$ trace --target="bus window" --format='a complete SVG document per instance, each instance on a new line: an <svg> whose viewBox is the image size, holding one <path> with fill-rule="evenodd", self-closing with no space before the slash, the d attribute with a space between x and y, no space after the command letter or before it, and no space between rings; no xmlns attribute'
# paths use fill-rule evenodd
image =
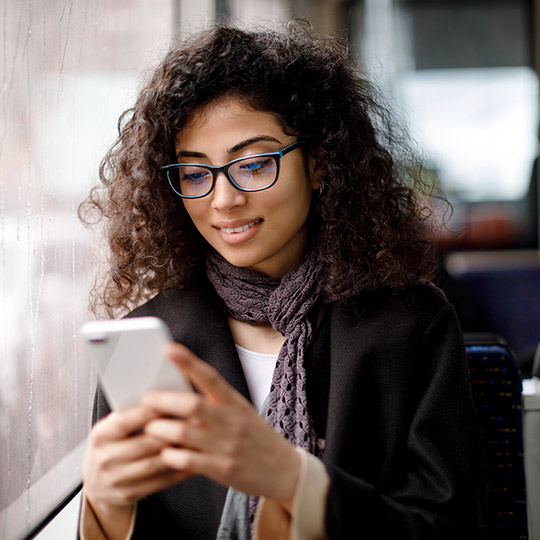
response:
<svg viewBox="0 0 540 540"><path fill-rule="evenodd" d="M138 0L63 2L48 0L36 4L5 0L0 15L2 39L1 69L3 76L0 116L0 355L0 537L12 540L26 536L80 484L82 453L90 424L95 376L79 348L78 335L80 325L91 316L87 310L88 296L100 251L92 249L92 234L79 223L76 207L97 179L99 160L114 139L117 117L129 104L141 70L166 47L173 33L174 2L155 3Z"/></svg>
<svg viewBox="0 0 540 540"><path fill-rule="evenodd" d="M367 0L363 9L357 9L355 33L361 56L402 111L434 182L440 183L456 209L450 225L452 232L440 239L443 249L489 249L537 247L537 201L531 189L537 181L533 168L538 149L538 78L534 64L533 5L530 0L511 2L485 2L481 0L467 0L462 2L409 0L398 2Z"/></svg>

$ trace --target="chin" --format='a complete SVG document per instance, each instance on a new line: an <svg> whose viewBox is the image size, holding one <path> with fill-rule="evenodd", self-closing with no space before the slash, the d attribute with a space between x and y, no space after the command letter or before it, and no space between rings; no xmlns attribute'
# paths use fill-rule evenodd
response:
<svg viewBox="0 0 540 540"><path fill-rule="evenodd" d="M227 260L231 265L243 268L248 268L253 266L260 262L259 259L244 254L236 253L232 253L228 250L222 250L215 248L225 260Z"/></svg>

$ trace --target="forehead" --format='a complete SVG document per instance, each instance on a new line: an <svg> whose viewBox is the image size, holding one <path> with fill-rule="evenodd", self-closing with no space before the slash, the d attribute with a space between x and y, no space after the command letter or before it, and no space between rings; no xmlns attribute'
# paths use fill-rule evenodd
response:
<svg viewBox="0 0 540 540"><path fill-rule="evenodd" d="M240 98L228 96L202 106L195 110L182 129L176 136L176 147L192 144L198 144L211 142L214 144L218 142L237 144L239 138L258 134L267 134L283 138L285 134L282 124L277 115L256 109Z"/></svg>

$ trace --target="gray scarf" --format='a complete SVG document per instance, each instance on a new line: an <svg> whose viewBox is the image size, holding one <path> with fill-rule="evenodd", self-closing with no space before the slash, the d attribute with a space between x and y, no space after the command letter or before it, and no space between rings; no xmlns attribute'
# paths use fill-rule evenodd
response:
<svg viewBox="0 0 540 540"><path fill-rule="evenodd" d="M273 374L271 388L262 413L273 428L294 444L315 455L320 455L322 450L313 428L307 405L304 359L306 349L311 341L313 329L308 314L321 295L320 268L313 252L309 252L303 262L281 279L269 277L254 271L232 265L212 249L207 259L207 273L210 281L224 302L228 313L236 319L254 324L269 322L275 330L285 336L286 340L280 351ZM251 536L251 526L258 499L229 488L217 539L222 540L248 540Z"/></svg>

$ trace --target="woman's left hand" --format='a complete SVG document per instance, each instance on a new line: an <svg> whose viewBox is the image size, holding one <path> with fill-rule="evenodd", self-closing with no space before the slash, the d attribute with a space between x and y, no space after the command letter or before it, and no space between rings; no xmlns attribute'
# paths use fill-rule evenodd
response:
<svg viewBox="0 0 540 540"><path fill-rule="evenodd" d="M220 376L216 370L198 358L188 348L172 342L166 354L189 378L202 394L187 392L153 392L144 397L143 404L156 410L163 417L150 421L145 428L145 432L171 444L161 452L162 461L170 467L191 474L201 474L223 484L252 495L260 495L280 502L290 511L300 471L300 457L292 444L279 434L260 416L252 405Z"/></svg>

